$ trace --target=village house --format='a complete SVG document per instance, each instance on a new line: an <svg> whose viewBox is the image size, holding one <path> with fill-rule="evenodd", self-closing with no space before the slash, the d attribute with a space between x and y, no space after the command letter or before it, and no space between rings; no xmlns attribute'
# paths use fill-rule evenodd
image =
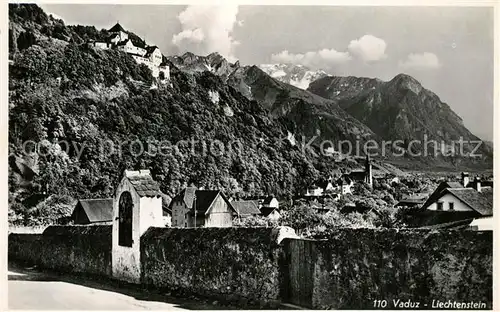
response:
<svg viewBox="0 0 500 312"><path fill-rule="evenodd" d="M258 208L257 204L253 201L249 200L245 201L241 200L243 201L232 201L231 203L238 213L239 217L242 218L254 217L258 216L262 213L261 212Z"/></svg>
<svg viewBox="0 0 500 312"><path fill-rule="evenodd" d="M269 219L274 220L278 220L281 216L278 209L273 207L262 207L260 210L262 216Z"/></svg>
<svg viewBox="0 0 500 312"><path fill-rule="evenodd" d="M305 193L304 196L323 196L324 194L333 192L335 189L334 185L332 183L332 179L330 178L327 180L322 180L318 181L314 184L308 188L307 188Z"/></svg>
<svg viewBox="0 0 500 312"><path fill-rule="evenodd" d="M74 224L94 224L99 223L99 224L112 222L113 218L113 198L107 198L105 199L80 199L77 203L72 213L71 218Z"/></svg>
<svg viewBox="0 0 500 312"><path fill-rule="evenodd" d="M232 205L225 195L220 190L200 190L194 187L187 187L172 199L170 206L172 213L172 227L231 227L233 223L233 218L238 217L238 211Z"/></svg>
<svg viewBox="0 0 500 312"><path fill-rule="evenodd" d="M487 218L493 216L493 190L491 186L483 187L478 177L471 182L468 173L462 173L462 177L461 182L442 182L423 204L419 213L420 223L424 225L446 223L462 220L469 219Z"/></svg>
<svg viewBox="0 0 500 312"><path fill-rule="evenodd" d="M354 185L354 183L352 179L347 175L343 175L342 177L337 180L337 184L341 195L352 194L352 188Z"/></svg>
<svg viewBox="0 0 500 312"><path fill-rule="evenodd" d="M264 198L261 203L260 208L273 208L278 209L279 207L279 202L276 197L272 196L268 196Z"/></svg>

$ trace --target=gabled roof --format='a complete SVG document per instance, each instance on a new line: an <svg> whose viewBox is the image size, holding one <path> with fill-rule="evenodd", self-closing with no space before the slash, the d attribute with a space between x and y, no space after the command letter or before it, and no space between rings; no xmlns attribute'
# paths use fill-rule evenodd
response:
<svg viewBox="0 0 500 312"><path fill-rule="evenodd" d="M149 170L131 171L126 170L125 175L136 191L140 197L152 197L161 196L159 185L156 181L154 181L151 175Z"/></svg>
<svg viewBox="0 0 500 312"><path fill-rule="evenodd" d="M465 204L482 215L483 216L489 216L493 215L493 194L492 190L486 190L479 192L474 189L470 188L448 188L442 195L449 193L453 195Z"/></svg>
<svg viewBox="0 0 500 312"><path fill-rule="evenodd" d="M99 222L112 221L113 213L113 198L107 198L105 199L80 199L75 207L76 210L80 204L81 208L82 207L91 223L95 222Z"/></svg>
<svg viewBox="0 0 500 312"><path fill-rule="evenodd" d="M273 196L269 196L265 198L264 199L262 203L264 205L269 205L274 198L275 200L275 197Z"/></svg>
<svg viewBox="0 0 500 312"><path fill-rule="evenodd" d="M435 191L431 194L427 200L421 208L425 209L433 203L439 198L441 197L441 193L445 190L449 188L463 188L462 184L458 182L452 182L444 181L439 184Z"/></svg>
<svg viewBox="0 0 500 312"><path fill-rule="evenodd" d="M258 215L262 212L257 208L257 206L254 201L233 201L231 203L236 210L237 210L239 215L242 216L254 215Z"/></svg>
<svg viewBox="0 0 500 312"><path fill-rule="evenodd" d="M169 208L172 209L174 202L182 201L189 209L193 209L193 206L196 205L196 213L206 214L209 210L217 197L220 194L227 203L230 208L237 213L238 212L229 201L221 191L217 190L197 190L196 187L187 187L174 197L170 203Z"/></svg>
<svg viewBox="0 0 500 312"><path fill-rule="evenodd" d="M268 216L275 211L280 212L276 209L278 208L270 207L263 207L260 209L260 213L265 217L269 217Z"/></svg>
<svg viewBox="0 0 500 312"><path fill-rule="evenodd" d="M206 213L220 192L219 190L197 190L195 193L196 196L195 201L193 204L194 205L197 212Z"/></svg>
<svg viewBox="0 0 500 312"><path fill-rule="evenodd" d="M108 32L120 32L118 31L126 32L124 28L118 23L116 23L113 27L108 30Z"/></svg>

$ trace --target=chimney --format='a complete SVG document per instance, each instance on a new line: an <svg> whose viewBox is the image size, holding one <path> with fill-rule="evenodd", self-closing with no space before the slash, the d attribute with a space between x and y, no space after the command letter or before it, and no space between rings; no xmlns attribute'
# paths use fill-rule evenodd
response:
<svg viewBox="0 0 500 312"><path fill-rule="evenodd" d="M467 187L467 186L469 183L469 176L468 172L462 172L461 176L462 178L462 183L463 187Z"/></svg>
<svg viewBox="0 0 500 312"><path fill-rule="evenodd" d="M481 183L479 178L477 176L475 179L475 188L477 192L481 192Z"/></svg>

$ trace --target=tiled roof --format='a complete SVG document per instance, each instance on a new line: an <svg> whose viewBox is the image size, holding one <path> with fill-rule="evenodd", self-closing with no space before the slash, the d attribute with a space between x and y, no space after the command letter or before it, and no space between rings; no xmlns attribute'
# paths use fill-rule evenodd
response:
<svg viewBox="0 0 500 312"><path fill-rule="evenodd" d="M448 188L463 188L463 185L461 183L457 182L443 182L447 184Z"/></svg>
<svg viewBox="0 0 500 312"><path fill-rule="evenodd" d="M99 222L112 221L113 211L113 198L107 198L105 199L80 199L75 208L76 209L80 204L85 212L90 222Z"/></svg>
<svg viewBox="0 0 500 312"><path fill-rule="evenodd" d="M234 201L230 204L232 204L234 208L238 211L239 215L245 216L252 215L258 215L261 213L257 207L257 206L254 201Z"/></svg>
<svg viewBox="0 0 500 312"><path fill-rule="evenodd" d="M436 189L429 197L421 208L425 209L428 207L437 200L446 189L451 188L463 188L462 184L458 182L451 182L445 181L440 183Z"/></svg>
<svg viewBox="0 0 500 312"><path fill-rule="evenodd" d="M149 170L143 170L139 171L126 171L126 175L128 179L140 197L153 197L160 196L160 191L159 184L154 180L150 174Z"/></svg>
<svg viewBox="0 0 500 312"><path fill-rule="evenodd" d="M488 216L493 215L493 194L492 190L486 190L479 192L474 189L470 188L449 188L446 192L450 193L459 199L471 208L479 213L484 216Z"/></svg>

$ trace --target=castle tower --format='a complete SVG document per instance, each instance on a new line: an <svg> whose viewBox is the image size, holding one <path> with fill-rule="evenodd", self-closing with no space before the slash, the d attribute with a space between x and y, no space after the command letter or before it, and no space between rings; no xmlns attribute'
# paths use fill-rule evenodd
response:
<svg viewBox="0 0 500 312"><path fill-rule="evenodd" d="M366 156L365 165L365 180L364 182L368 184L370 187L373 186L372 170L372 166L369 155Z"/></svg>
<svg viewBox="0 0 500 312"><path fill-rule="evenodd" d="M140 283L141 272L140 253L140 245L141 237L150 226L160 227L164 226L163 220L162 199L160 195L159 186L157 182L152 179L149 170L132 171L126 170L123 177L116 190L113 202L112 255L112 276L117 279L133 283Z"/></svg>

